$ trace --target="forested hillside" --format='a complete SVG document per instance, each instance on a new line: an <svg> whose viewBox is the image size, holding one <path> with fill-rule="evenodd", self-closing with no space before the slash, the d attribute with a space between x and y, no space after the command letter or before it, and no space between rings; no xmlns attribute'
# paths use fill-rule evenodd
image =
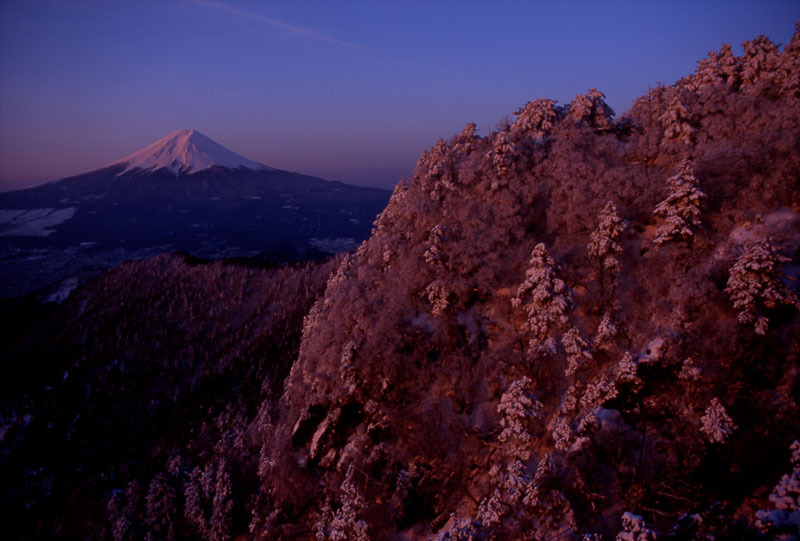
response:
<svg viewBox="0 0 800 541"><path fill-rule="evenodd" d="M171 257L124 265L82 288L34 339L40 365L25 364L3 403L2 473L19 537L117 539L583 539L793 539L800 535L800 296L800 25L791 43L781 49L762 36L745 43L742 57L726 46L699 62L697 71L670 86L656 86L618 117L594 88L565 105L535 98L497 130L481 137L473 124L422 154L412 178L397 185L369 240L353 253L317 266L257 271L217 264L195 266Z"/></svg>

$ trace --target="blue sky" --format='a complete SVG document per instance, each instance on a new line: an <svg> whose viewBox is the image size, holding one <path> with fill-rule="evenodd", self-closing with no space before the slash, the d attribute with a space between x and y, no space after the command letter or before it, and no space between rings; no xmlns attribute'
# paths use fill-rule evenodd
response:
<svg viewBox="0 0 800 541"><path fill-rule="evenodd" d="M736 45L761 33L780 43L788 42L800 17L800 1L752 1L686 2L680 1L548 2L456 1L420 2L248 2L241 0L195 0L94 2L87 0L4 0L0 2L0 190L27 186L98 168L135 151L175 129L196 129L243 156L277 167L363 185L390 186L410 172L420 152L437 139L455 134L468 122L476 122L481 134L531 99L548 96L563 103L594 86L603 91L618 114L624 112L637 97L658 81L669 84L695 68L695 62L725 42Z"/></svg>

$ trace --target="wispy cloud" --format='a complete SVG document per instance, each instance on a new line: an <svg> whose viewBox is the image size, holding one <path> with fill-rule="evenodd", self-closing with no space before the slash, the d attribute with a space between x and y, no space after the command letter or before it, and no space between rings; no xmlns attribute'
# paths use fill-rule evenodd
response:
<svg viewBox="0 0 800 541"><path fill-rule="evenodd" d="M326 35L307 28L294 25L278 19L261 15L215 0L188 0L194 4L223 11L251 20L259 22L297 34L339 45L345 47L356 49L365 49L362 46Z"/></svg>

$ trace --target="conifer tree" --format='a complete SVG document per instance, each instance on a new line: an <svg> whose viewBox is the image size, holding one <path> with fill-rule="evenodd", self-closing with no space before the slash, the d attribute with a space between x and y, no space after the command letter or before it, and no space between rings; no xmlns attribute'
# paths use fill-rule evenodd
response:
<svg viewBox="0 0 800 541"><path fill-rule="evenodd" d="M167 540L175 540L174 518L176 513L175 504L175 491L163 473L158 473L149 485L145 501L146 507L145 524L147 528L146 541Z"/></svg>
<svg viewBox="0 0 800 541"><path fill-rule="evenodd" d="M613 279L620 270L620 265L618 257L622 250L619 240L627 228L626 222L618 216L616 206L610 200L601 212L597 227L592 233L587 248L589 256L599 263L600 269L601 285L604 289L607 274Z"/></svg>
<svg viewBox="0 0 800 541"><path fill-rule="evenodd" d="M680 88L675 88L672 93L667 106L667 110L659 117L659 121L664 131L662 145L669 145L675 143L687 146L692 146L695 141L696 130L692 124L689 110L684 102Z"/></svg>
<svg viewBox="0 0 800 541"><path fill-rule="evenodd" d="M700 420L701 424L700 428L707 440L713 443L723 443L733 432L737 428L724 407L717 398L713 398Z"/></svg>
<svg viewBox="0 0 800 541"><path fill-rule="evenodd" d="M531 424L542 417L542 406L534 394L532 381L526 376L510 384L508 389L502 396L497 409L502 416L501 421L502 430L499 436L499 440L506 444L508 454L518 460L527 460L531 454L531 443L533 439L532 428Z"/></svg>
<svg viewBox="0 0 800 541"><path fill-rule="evenodd" d="M656 229L653 242L656 246L660 246L673 239L691 240L694 235L694 228L701 224L700 218L703 202L706 196L699 188L699 182L689 161L684 159L679 165L679 172L667 179L668 197L657 205L654 211L656 215L665 218L664 222Z"/></svg>
<svg viewBox="0 0 800 541"><path fill-rule="evenodd" d="M525 280L518 288L517 292L511 302L514 309L522 308L526 316L522 329L529 334L529 347L534 351L555 352L555 341L551 335L556 327L567 323L567 313L573 302L572 290L557 275L557 269L544 244L540 242L532 252Z"/></svg>
<svg viewBox="0 0 800 541"><path fill-rule="evenodd" d="M552 130L559 118L563 113L556 105L556 101L544 98L539 98L529 102L522 108L516 111L517 119L511 126L511 130L516 134L520 136L528 136L540 139L544 137Z"/></svg>
<svg viewBox="0 0 800 541"><path fill-rule="evenodd" d="M605 95L594 87L585 94L576 96L570 104L568 108L569 114L573 119L586 122L593 127L599 129L608 129L613 127L613 117L615 113L613 109L605 102Z"/></svg>
<svg viewBox="0 0 800 541"><path fill-rule="evenodd" d="M739 310L738 319L743 324L755 324L755 332L763 336L766 332L769 320L764 311L780 304L793 305L800 309L800 301L795 293L781 281L779 267L781 263L789 261L789 259L777 253L776 248L767 240L762 239L746 245L742 253L735 261L730 270L726 290L733 302L734 308Z"/></svg>

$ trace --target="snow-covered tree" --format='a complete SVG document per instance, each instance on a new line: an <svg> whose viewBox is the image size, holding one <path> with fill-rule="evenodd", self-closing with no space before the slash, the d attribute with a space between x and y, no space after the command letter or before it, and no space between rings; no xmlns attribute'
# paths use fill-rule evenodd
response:
<svg viewBox="0 0 800 541"><path fill-rule="evenodd" d="M779 52L777 47L770 39L763 35L759 35L754 40L742 42L745 53L742 59L742 85L753 85L766 76L774 74L779 62Z"/></svg>
<svg viewBox="0 0 800 541"><path fill-rule="evenodd" d="M785 96L800 98L800 21L795 24L795 32L790 43L785 47L783 52L780 56L778 82L780 85L780 93Z"/></svg>
<svg viewBox="0 0 800 541"><path fill-rule="evenodd" d="M496 190L507 184L507 180L510 175L517 160L518 155L516 146L509 135L505 130L496 135L492 143L492 150L490 154L491 163L495 173L496 179L491 186L492 190Z"/></svg>
<svg viewBox="0 0 800 541"><path fill-rule="evenodd" d="M675 89L672 93L665 112L659 117L659 121L664 131L662 145L677 143L688 146L694 145L696 129L692 126L691 116L682 96L680 89Z"/></svg>
<svg viewBox="0 0 800 541"><path fill-rule="evenodd" d="M578 371L592 360L591 346L580 336L578 329L573 327L566 332L562 337L561 341L567 354L567 367L565 371L565 376L569 377L577 375Z"/></svg>
<svg viewBox="0 0 800 541"><path fill-rule="evenodd" d="M110 528L111 538L115 541L127 541L137 538L136 532L139 521L137 514L140 497L140 487L138 481L133 480L126 486L125 490L115 490L107 506Z"/></svg>
<svg viewBox="0 0 800 541"><path fill-rule="evenodd" d="M471 122L467 124L460 134L456 138L453 147L456 153L466 156L472 153L475 148L475 145L479 138L476 134L476 124Z"/></svg>
<svg viewBox="0 0 800 541"><path fill-rule="evenodd" d="M145 499L146 509L144 522L147 529L146 541L165 540L175 540L174 518L176 514L175 501L175 491L164 474L160 473L149 484L148 491Z"/></svg>
<svg viewBox="0 0 800 541"><path fill-rule="evenodd" d="M570 425L570 423L564 416L558 415L551 419L548 425L554 444L554 446L557 450L564 451L568 450L571 446L574 440L575 435Z"/></svg>
<svg viewBox="0 0 800 541"><path fill-rule="evenodd" d="M776 249L768 240L762 239L745 245L744 250L731 267L726 289L733 303L735 309L739 310L738 319L743 324L755 323L755 333L765 335L769 321L764 311L780 304L793 305L800 309L800 301L795 293L781 281L780 264L790 260L777 253Z"/></svg>
<svg viewBox="0 0 800 541"><path fill-rule="evenodd" d="M629 512L625 512L622 517L622 530L616 537L616 541L656 541L656 535L654 531L649 528L643 517Z"/></svg>
<svg viewBox="0 0 800 541"><path fill-rule="evenodd" d="M713 398L700 420L700 429L708 441L712 443L722 443L730 436L737 427L726 411L724 407L717 398Z"/></svg>
<svg viewBox="0 0 800 541"><path fill-rule="evenodd" d="M721 56L719 52L715 51L711 51L706 58L697 62L698 65L695 74L692 79L694 86L694 91L707 86L711 86L725 82L725 74L722 69L721 62Z"/></svg>
<svg viewBox="0 0 800 541"><path fill-rule="evenodd" d="M333 515L329 528L329 540L334 541L370 541L367 532L367 524L358 517L365 507L365 503L359 492L354 480L354 467L351 463L347 470L345 478L341 486L341 506Z"/></svg>
<svg viewBox="0 0 800 541"><path fill-rule="evenodd" d="M653 242L656 246L660 246L673 239L680 239L687 240L694 237L694 228L701 224L700 218L703 202L706 196L699 188L699 182L689 161L684 159L680 164L678 173L667 179L668 197L659 203L654 210L654 214L665 219L663 223L657 227Z"/></svg>
<svg viewBox="0 0 800 541"><path fill-rule="evenodd" d="M611 347L618 331L617 327L617 323L611 311L606 311L597 327L593 341L593 345L595 348L605 350Z"/></svg>
<svg viewBox="0 0 800 541"><path fill-rule="evenodd" d="M790 448L792 453L791 458L792 469L791 473L783 475L768 497L773 506L772 510L759 510L756 514L756 525L762 532L767 534L779 531L786 533L792 532L796 536L800 536L800 441L794 441Z"/></svg>
<svg viewBox="0 0 800 541"><path fill-rule="evenodd" d="M525 281L518 287L517 292L511 302L514 309L523 308L526 318L522 329L529 334L529 347L535 351L555 352L555 341L551 335L556 327L567 323L567 313L573 303L573 295L569 287L557 275L557 269L544 244L540 243L532 251Z"/></svg>
<svg viewBox="0 0 800 541"><path fill-rule="evenodd" d="M447 228L438 224L432 228L429 235L429 241L427 250L424 252L423 257L428 266L434 269L439 269L443 266L444 258L443 248L447 238L446 236Z"/></svg>
<svg viewBox="0 0 800 541"><path fill-rule="evenodd" d="M556 105L556 101L544 98L539 98L529 102L522 108L516 111L517 118L511 127L512 132L520 136L527 136L539 139L544 138L555 125L562 113L560 109Z"/></svg>
<svg viewBox="0 0 800 541"><path fill-rule="evenodd" d="M230 539L230 534L233 506L231 490L231 481L224 460L217 465L212 502L212 512L209 525L210 527L209 541L225 541Z"/></svg>
<svg viewBox="0 0 800 541"><path fill-rule="evenodd" d="M594 87L585 94L581 95L575 97L568 107L569 114L573 119L586 122L593 127L599 129L608 129L613 127L613 117L615 113L611 107L605 101L605 95Z"/></svg>
<svg viewBox="0 0 800 541"><path fill-rule="evenodd" d="M590 242L587 246L589 256L598 261L602 269L614 276L619 270L620 266L618 256L622 251L622 247L619 242L620 238L627 228L627 224L617 213L616 205L609 201L600 214L599 221L596 229L591 233Z"/></svg>
<svg viewBox="0 0 800 541"><path fill-rule="evenodd" d="M499 440L506 444L506 449L508 454L518 460L527 460L531 454L531 442L533 441L532 424L542 418L542 406L535 395L532 382L527 376L513 382L502 396L497 409L502 416L501 421L502 430L499 436Z"/></svg>
<svg viewBox="0 0 800 541"><path fill-rule="evenodd" d="M446 313L450 303L450 294L443 280L439 280L437 279L429 284L424 291L424 295L431 306L431 313L436 316L442 316Z"/></svg>

